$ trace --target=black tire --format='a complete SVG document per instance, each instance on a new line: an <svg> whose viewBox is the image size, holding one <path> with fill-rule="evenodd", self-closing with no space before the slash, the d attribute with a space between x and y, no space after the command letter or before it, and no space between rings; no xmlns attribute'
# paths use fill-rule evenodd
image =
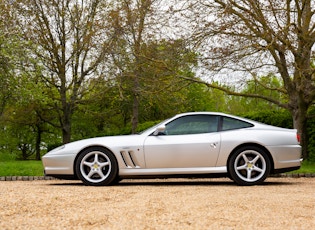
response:
<svg viewBox="0 0 315 230"><path fill-rule="evenodd" d="M270 172L271 165L270 160L266 152L260 148L253 146L244 146L233 153L230 158L228 164L228 170L229 174L233 181L239 185L245 186L252 185L257 185L262 183L266 179Z"/></svg>
<svg viewBox="0 0 315 230"><path fill-rule="evenodd" d="M102 186L109 185L117 178L118 170L118 165L115 156L111 152L106 149L99 147L91 147L81 152L76 162L75 169L78 177L85 185L94 186Z"/></svg>

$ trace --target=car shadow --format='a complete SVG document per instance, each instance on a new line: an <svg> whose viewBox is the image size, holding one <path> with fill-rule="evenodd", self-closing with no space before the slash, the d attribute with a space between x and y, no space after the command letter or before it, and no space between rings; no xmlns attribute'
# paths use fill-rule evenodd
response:
<svg viewBox="0 0 315 230"><path fill-rule="evenodd" d="M182 179L180 180L172 179L128 179L122 180L118 183L108 186L104 187L118 187L139 186L155 186L159 187L162 186L234 186L238 186L237 184L227 178L212 180L205 180L191 179ZM49 184L52 186L86 186L80 181L74 181L58 180L58 182ZM266 181L261 184L256 186L286 186L295 184L298 182L276 181ZM248 186L251 187L253 186Z"/></svg>

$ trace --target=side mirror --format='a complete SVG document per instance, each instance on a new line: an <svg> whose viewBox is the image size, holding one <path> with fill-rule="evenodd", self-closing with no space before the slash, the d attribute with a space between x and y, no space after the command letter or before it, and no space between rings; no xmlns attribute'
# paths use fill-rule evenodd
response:
<svg viewBox="0 0 315 230"><path fill-rule="evenodd" d="M156 136L160 134L163 134L164 133L166 128L165 125L161 125L163 126L158 126L154 132L153 135Z"/></svg>

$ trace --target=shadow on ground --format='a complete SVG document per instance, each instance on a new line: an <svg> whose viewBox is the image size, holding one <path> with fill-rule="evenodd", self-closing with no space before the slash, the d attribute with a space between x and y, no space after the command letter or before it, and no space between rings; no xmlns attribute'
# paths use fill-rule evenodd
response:
<svg viewBox="0 0 315 230"><path fill-rule="evenodd" d="M158 179L154 180L150 179L149 180L145 179L138 180L138 179L133 180L129 179L125 180L123 180L116 184L109 186L110 187L116 187L139 186L158 186L156 187L165 186L238 186L232 181L228 179L214 180L207 180L189 179L185 180L183 179L179 180L173 179ZM280 181L266 181L260 185L255 185L258 186L284 186L291 185L296 183L298 182L290 182L284 181L278 180ZM80 181L65 181L61 180L57 182L59 183L52 183L49 185L54 186L86 186Z"/></svg>

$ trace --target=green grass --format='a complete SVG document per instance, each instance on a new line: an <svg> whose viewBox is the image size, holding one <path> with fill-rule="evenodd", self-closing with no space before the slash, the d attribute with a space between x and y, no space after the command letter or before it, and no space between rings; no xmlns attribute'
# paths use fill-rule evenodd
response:
<svg viewBox="0 0 315 230"><path fill-rule="evenodd" d="M0 176L44 176L42 162L38 161L29 160L27 161L6 161L0 162Z"/></svg>
<svg viewBox="0 0 315 230"><path fill-rule="evenodd" d="M302 164L301 168L298 170L296 170L288 173L308 173L315 174L315 162L305 161L303 161Z"/></svg>

